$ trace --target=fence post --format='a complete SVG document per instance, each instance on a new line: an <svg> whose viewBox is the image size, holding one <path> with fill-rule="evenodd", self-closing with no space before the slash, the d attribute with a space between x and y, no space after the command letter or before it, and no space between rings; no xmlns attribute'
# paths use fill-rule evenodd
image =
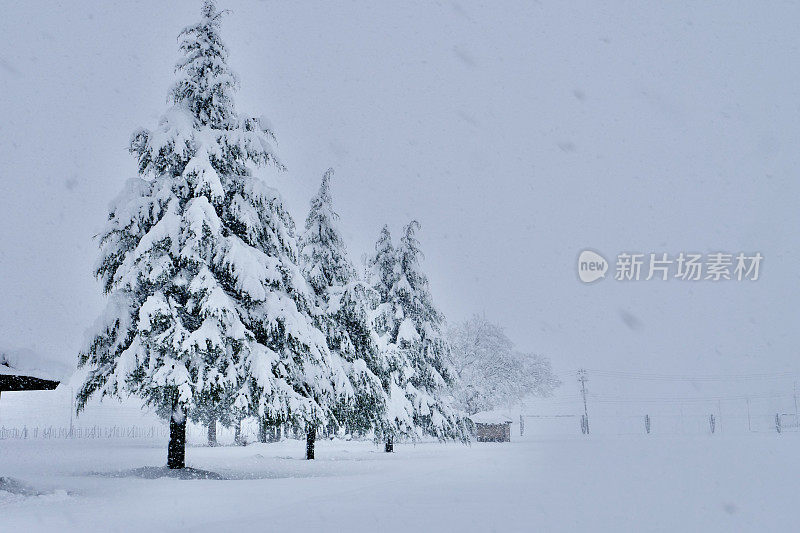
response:
<svg viewBox="0 0 800 533"><path fill-rule="evenodd" d="M780 434L782 429L781 427L781 423L780 414L778 414L776 413L775 421L776 427L776 432Z"/></svg>

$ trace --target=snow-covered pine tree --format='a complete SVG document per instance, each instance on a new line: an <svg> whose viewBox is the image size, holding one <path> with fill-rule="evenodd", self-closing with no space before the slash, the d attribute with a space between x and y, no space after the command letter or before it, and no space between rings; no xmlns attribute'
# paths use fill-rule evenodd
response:
<svg viewBox="0 0 800 533"><path fill-rule="evenodd" d="M180 35L181 60L176 65L177 78L170 92L171 105L154 130L139 130L132 136L130 151L138 157L140 177L128 181L123 192L112 205L106 226L100 236L101 254L95 270L109 301L79 362L89 370L77 397L79 411L93 394L116 396L137 395L170 421L169 468L184 467L186 416L199 419L224 412L234 422L244 415L259 415L296 424L324 424L332 417L332 406L353 393L342 364L327 349L325 336L312 324L313 295L298 265L294 225L277 192L251 175L251 167L272 164L282 168L273 151L274 136L266 120L238 115L232 98L238 82L227 64L227 53L218 33L221 15L211 0L204 3L201 21L184 29Z"/></svg>
<svg viewBox="0 0 800 533"><path fill-rule="evenodd" d="M330 185L334 170L330 169L323 176L318 194L312 199L301 240L301 266L315 293L317 308L317 325L326 335L330 350L339 355L346 361L348 374L354 390L354 399L337 405L336 414L340 425L352 432L363 433L372 429L377 438L381 438L386 431L384 387L380 379L387 372L371 334L368 301L368 288L358 275L348 258L345 244L338 226L338 215L333 209Z"/></svg>
<svg viewBox="0 0 800 533"><path fill-rule="evenodd" d="M375 245L375 255L369 259L368 269L372 280L372 285L377 293L379 300L382 304L390 302L390 294L392 289L399 277L397 255L388 226L384 225L381 230L378 240Z"/></svg>
<svg viewBox="0 0 800 533"><path fill-rule="evenodd" d="M447 393L453 377L447 358L449 346L442 332L444 318L434 305L429 291L427 279L419 263L421 252L415 234L420 224L415 220L405 227L399 248L394 249L388 228L384 226L376 246L376 252L370 263L374 288L380 300L373 317L377 341L389 368L388 392L389 398L387 417L392 424L393 434L387 434L386 451L393 452L393 437L401 435L416 438L426 433L442 439L468 440L471 424L453 406L453 398Z"/></svg>
<svg viewBox="0 0 800 533"><path fill-rule="evenodd" d="M394 440L398 437L404 435L415 436L417 429L414 424L414 406L399 384L405 381L404 374L407 368L407 363L396 343L396 319L399 309L393 293L393 288L399 279L399 266L397 255L388 226L384 225L375 246L375 254L366 259L366 272L371 285L371 322L373 342L377 347L386 369L382 379L387 400L385 417L387 422L384 438L386 452L392 452Z"/></svg>
<svg viewBox="0 0 800 533"><path fill-rule="evenodd" d="M428 285L428 280L421 268L420 261L422 254L415 232L420 228L420 223L413 219L404 229L400 245L397 249L399 277L392 291L403 313L396 313L398 323L395 342L410 363L411 372L403 373L407 394L413 398L415 425L427 433L442 439L453 439L468 440L470 432L470 423L460 412L453 408L454 402L447 389L454 377L447 358L450 347L443 333L444 315L435 307Z"/></svg>

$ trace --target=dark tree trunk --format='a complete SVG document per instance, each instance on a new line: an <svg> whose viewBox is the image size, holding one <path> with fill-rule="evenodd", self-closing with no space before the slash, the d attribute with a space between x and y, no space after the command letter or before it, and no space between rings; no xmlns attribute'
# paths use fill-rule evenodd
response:
<svg viewBox="0 0 800 533"><path fill-rule="evenodd" d="M217 424L216 418L210 418L208 425L208 445L213 447L217 445L217 432L216 428Z"/></svg>
<svg viewBox="0 0 800 533"><path fill-rule="evenodd" d="M306 436L306 456L307 460L314 460L314 450L316 434L316 428L313 426L308 426Z"/></svg>
<svg viewBox="0 0 800 533"><path fill-rule="evenodd" d="M264 443L268 442L268 425L266 419L260 417L259 422L259 434L258 436L259 442Z"/></svg>
<svg viewBox="0 0 800 533"><path fill-rule="evenodd" d="M385 452L388 453L393 453L393 438L391 437L387 437L385 444Z"/></svg>
<svg viewBox="0 0 800 533"><path fill-rule="evenodd" d="M236 445L242 445L244 444L242 439L241 432L241 420L237 420L235 423L235 434L234 441Z"/></svg>
<svg viewBox="0 0 800 533"><path fill-rule="evenodd" d="M167 466L171 469L181 469L185 467L186 422L185 416L182 411L176 410L170 418L170 437L168 447L168 461ZM180 421L175 421L177 417Z"/></svg>

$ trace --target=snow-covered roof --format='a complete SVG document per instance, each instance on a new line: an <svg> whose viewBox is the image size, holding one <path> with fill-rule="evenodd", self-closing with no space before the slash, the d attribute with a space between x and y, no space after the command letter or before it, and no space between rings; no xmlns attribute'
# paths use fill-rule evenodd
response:
<svg viewBox="0 0 800 533"><path fill-rule="evenodd" d="M17 349L9 350L0 348L0 375L29 376L42 379L57 381L63 380L69 373L69 369L67 365L61 362L50 359L28 349Z"/></svg>
<svg viewBox="0 0 800 533"><path fill-rule="evenodd" d="M504 413L496 411L485 411L474 414L469 417L474 423L489 424L499 424L512 423L513 419Z"/></svg>

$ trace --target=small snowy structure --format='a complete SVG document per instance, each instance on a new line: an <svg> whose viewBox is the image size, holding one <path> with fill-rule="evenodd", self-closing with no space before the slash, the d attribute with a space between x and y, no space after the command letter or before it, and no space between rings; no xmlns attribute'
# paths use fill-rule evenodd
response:
<svg viewBox="0 0 800 533"><path fill-rule="evenodd" d="M510 442L511 438L511 429L512 419L506 415L496 412L490 412L486 411L469 416L476 426L476 438L478 442Z"/></svg>
<svg viewBox="0 0 800 533"><path fill-rule="evenodd" d="M0 393L5 391L44 390L54 390L67 372L65 365L55 361L49 360L34 352L26 349L10 350L0 349Z"/></svg>

